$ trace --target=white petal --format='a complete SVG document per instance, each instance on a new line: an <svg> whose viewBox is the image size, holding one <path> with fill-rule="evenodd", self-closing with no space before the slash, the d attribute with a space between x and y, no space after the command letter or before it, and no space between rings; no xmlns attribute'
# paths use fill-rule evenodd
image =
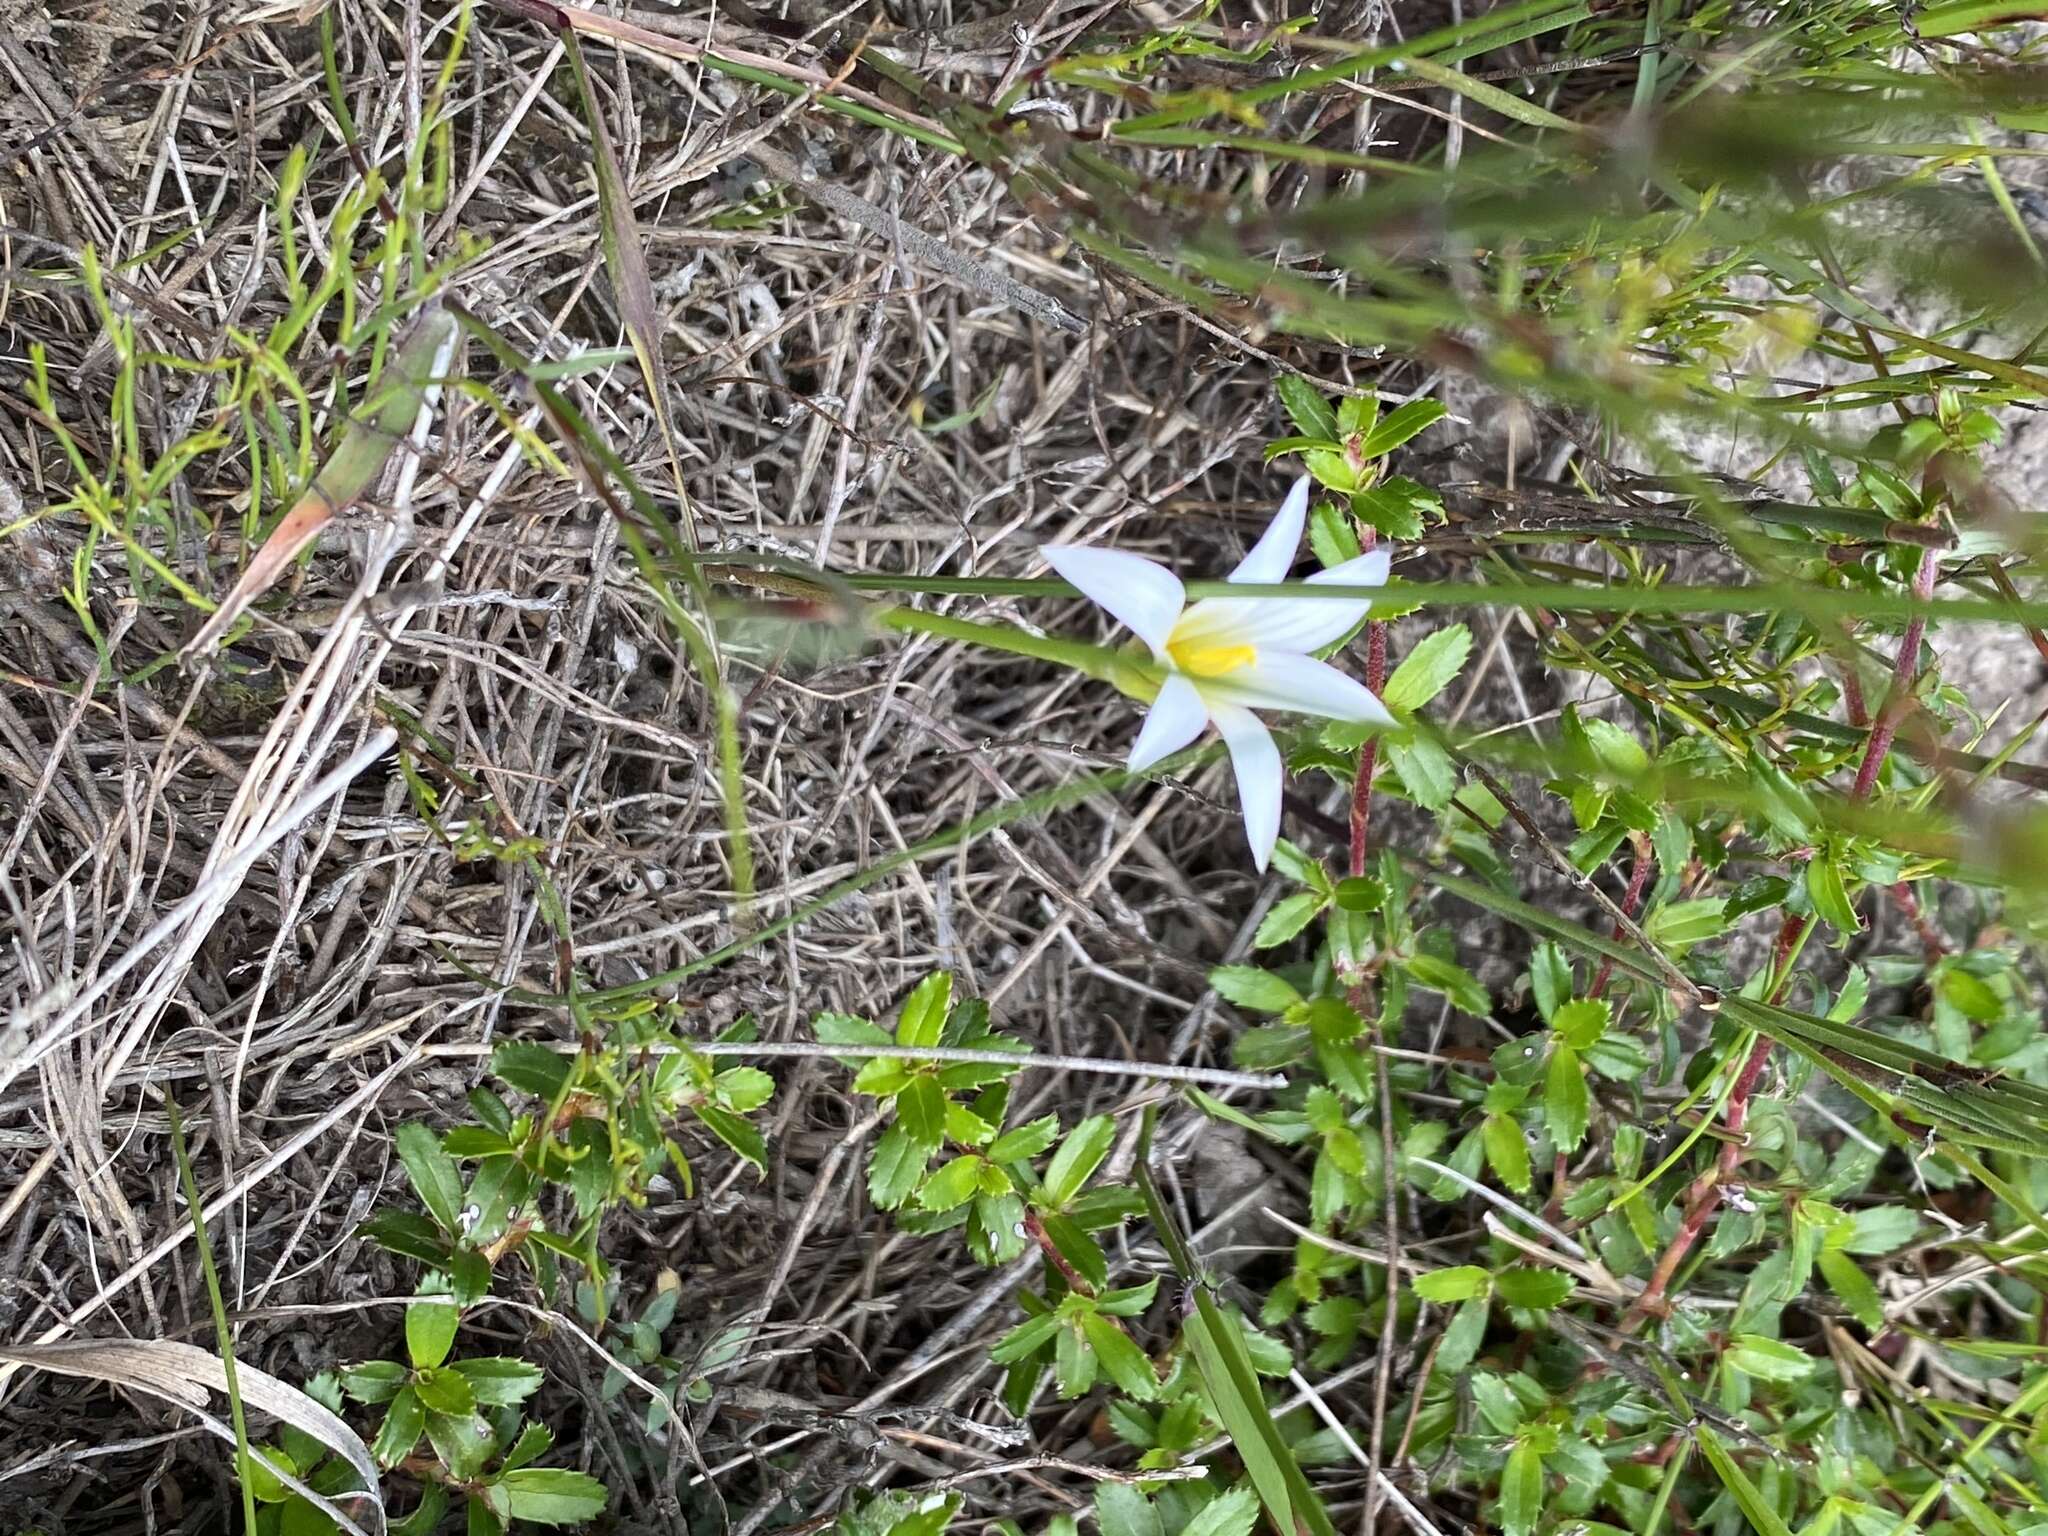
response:
<svg viewBox="0 0 2048 1536"><path fill-rule="evenodd" d="M1390 573L1391 551L1380 549L1341 563L1337 566L1311 575L1305 579L1311 584L1379 587L1384 585Z"/></svg>
<svg viewBox="0 0 2048 1536"><path fill-rule="evenodd" d="M1303 476L1294 483L1272 522L1254 547L1227 579L1232 582L1266 584L1283 582L1296 559L1304 530L1311 483L1309 477Z"/></svg>
<svg viewBox="0 0 2048 1536"><path fill-rule="evenodd" d="M1237 611L1224 617L1234 632L1261 650L1310 653L1339 640L1371 611L1371 599L1315 596L1306 592L1300 597L1207 600L1230 604ZM1375 551L1308 578L1301 586L1382 586L1387 578L1389 555Z"/></svg>
<svg viewBox="0 0 2048 1536"><path fill-rule="evenodd" d="M1248 710L1228 704L1212 705L1212 714L1221 732L1232 759L1247 836L1256 868L1263 874L1278 837L1282 802L1283 769L1279 751L1266 727Z"/></svg>
<svg viewBox="0 0 2048 1536"><path fill-rule="evenodd" d="M1180 674L1174 673L1167 676L1134 744L1127 766L1133 771L1142 771L1190 744L1202 733L1208 722L1208 710L1192 681Z"/></svg>
<svg viewBox="0 0 2048 1536"><path fill-rule="evenodd" d="M1330 665L1305 655L1263 651L1255 661L1205 685L1212 699L1243 708L1265 708L1358 723L1388 725L1393 719L1382 703L1360 683Z"/></svg>
<svg viewBox="0 0 2048 1536"><path fill-rule="evenodd" d="M1179 579L1159 564L1130 552L1092 547L1055 545L1041 547L1039 552L1059 575L1145 640L1155 653L1163 655L1167 641L1186 604L1185 591Z"/></svg>

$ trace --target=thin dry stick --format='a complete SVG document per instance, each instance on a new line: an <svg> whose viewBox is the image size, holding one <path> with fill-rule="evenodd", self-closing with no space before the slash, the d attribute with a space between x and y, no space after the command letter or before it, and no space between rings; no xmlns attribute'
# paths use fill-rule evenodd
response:
<svg viewBox="0 0 2048 1536"><path fill-rule="evenodd" d="M249 1168L237 1180L206 1203L198 1219L211 1222L355 1110L375 1102L387 1086L416 1061L417 1051L404 1055ZM36 1337L34 1344L45 1344L59 1340L112 1301L193 1236L190 1223L174 1224L170 1235L142 1255L61 1320ZM7 1384L18 1367L10 1364L0 1367L0 1401L5 1399Z"/></svg>
<svg viewBox="0 0 2048 1536"><path fill-rule="evenodd" d="M30 1001L22 1016L32 1021L40 1011L55 1014L32 1042L25 1043L18 1053L0 1062L0 1090L68 1036L67 1031L160 944L225 892L233 890L254 863L343 790L371 763L384 754L396 741L396 732L384 728L309 789L288 811L273 820L256 838L210 871L202 883L165 915L84 990L68 1002L57 988Z"/></svg>
<svg viewBox="0 0 2048 1536"><path fill-rule="evenodd" d="M1347 1428L1324 1403L1321 1396L1296 1369L1290 1368L1287 1379L1351 1455L1367 1468L1372 1485L1369 1495L1369 1509L1376 1509L1378 1498L1382 1495L1391 1501L1417 1536L1443 1536L1437 1528L1377 1464L1378 1458L1362 1450ZM1373 1519L1369 1513L1365 1529L1373 1530Z"/></svg>

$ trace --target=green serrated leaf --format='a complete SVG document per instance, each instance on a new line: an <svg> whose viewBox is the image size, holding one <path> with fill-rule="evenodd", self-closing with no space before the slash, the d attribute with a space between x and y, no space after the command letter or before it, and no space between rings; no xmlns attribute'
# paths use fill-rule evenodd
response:
<svg viewBox="0 0 2048 1536"><path fill-rule="evenodd" d="M1259 925L1253 940L1255 948L1271 948L1294 938L1312 921L1323 906L1325 898L1314 891L1302 891L1284 898L1273 906Z"/></svg>
<svg viewBox="0 0 2048 1536"><path fill-rule="evenodd" d="M391 1401L382 1424L370 1448L372 1456L380 1467L389 1468L411 1453L425 1429L425 1411L412 1387L408 1385L400 1390Z"/></svg>
<svg viewBox="0 0 2048 1536"><path fill-rule="evenodd" d="M1275 380L1275 387L1289 419L1302 436L1335 443L1340 434L1337 415L1313 384L1298 375L1282 373Z"/></svg>
<svg viewBox="0 0 2048 1536"><path fill-rule="evenodd" d="M1241 1484L1210 1500L1183 1528L1179 1536L1249 1536L1259 1513L1259 1500L1256 1489Z"/></svg>
<svg viewBox="0 0 2048 1536"><path fill-rule="evenodd" d="M918 1192L917 1200L920 1207L931 1212L947 1212L965 1204L978 1192L982 1170L986 1165L981 1156L963 1155L944 1164L927 1178Z"/></svg>
<svg viewBox="0 0 2048 1536"><path fill-rule="evenodd" d="M1565 1044L1582 1052L1604 1037L1611 1020L1611 1005L1603 999L1575 999L1552 1006L1547 1015L1552 1029ZM1564 979L1569 984L1568 974Z"/></svg>
<svg viewBox="0 0 2048 1536"><path fill-rule="evenodd" d="M451 1301L417 1301L406 1306L405 1327L409 1357L415 1370L425 1370L438 1366L446 1359L459 1326L460 1312Z"/></svg>
<svg viewBox="0 0 2048 1536"><path fill-rule="evenodd" d="M560 1468L523 1467L507 1473L488 1489L492 1508L507 1520L523 1520L542 1525L573 1525L588 1522L604 1512L609 1497L603 1484L588 1474Z"/></svg>
<svg viewBox="0 0 2048 1536"><path fill-rule="evenodd" d="M1491 1011L1491 1001L1485 990L1471 974L1462 967L1433 955L1415 954L1400 962L1403 970L1417 985L1443 995L1456 1007L1466 1012L1483 1017Z"/></svg>
<svg viewBox="0 0 2048 1536"><path fill-rule="evenodd" d="M765 1139L759 1129L741 1116L705 1102L692 1107L696 1118L709 1129L731 1150L758 1171L766 1172L767 1149Z"/></svg>
<svg viewBox="0 0 2048 1536"><path fill-rule="evenodd" d="M1139 1488L1126 1483L1102 1482L1097 1484L1094 1494L1094 1507L1100 1536L1165 1536L1159 1512L1149 1498Z"/></svg>
<svg viewBox="0 0 2048 1536"><path fill-rule="evenodd" d="M1817 1256L1817 1267L1830 1289L1866 1329L1875 1333L1884 1327L1885 1318L1882 1300L1874 1284L1857 1263L1845 1253L1836 1249L1823 1249Z"/></svg>
<svg viewBox="0 0 2048 1536"><path fill-rule="evenodd" d="M469 1384L474 1400L478 1405L499 1407L517 1404L537 1390L544 1380L541 1369L521 1359L506 1357L489 1357L454 1362L450 1369L460 1374Z"/></svg>
<svg viewBox="0 0 2048 1536"><path fill-rule="evenodd" d="M443 1231L452 1234L459 1232L463 1189L459 1170L434 1133L420 1122L407 1122L399 1127L395 1139L398 1155L416 1192L432 1218Z"/></svg>
<svg viewBox="0 0 2048 1536"><path fill-rule="evenodd" d="M1499 1507L1501 1527L1507 1536L1527 1536L1540 1518L1543 1501L1544 1475L1541 1457L1534 1444L1520 1440L1509 1454L1501 1478Z"/></svg>
<svg viewBox="0 0 2048 1536"><path fill-rule="evenodd" d="M1482 1121L1481 1136L1487 1163L1505 1187L1518 1194L1526 1194L1532 1185L1532 1169L1527 1142L1521 1127L1510 1115L1490 1114Z"/></svg>
<svg viewBox="0 0 2048 1536"><path fill-rule="evenodd" d="M1300 993L1282 977L1257 966L1218 966L1209 972L1209 985L1225 1000L1237 1006L1268 1014L1278 1014L1301 1001Z"/></svg>
<svg viewBox="0 0 2048 1536"><path fill-rule="evenodd" d="M952 976L945 972L935 972L922 980L905 1001L900 1012L895 1038L898 1045L908 1047L934 1046L939 1043L951 1002Z"/></svg>
<svg viewBox="0 0 2048 1536"><path fill-rule="evenodd" d="M1577 1150L1590 1124L1591 1098L1578 1052L1560 1040L1552 1050L1547 1068L1543 1103L1547 1128L1558 1150L1567 1155Z"/></svg>
<svg viewBox="0 0 2048 1536"><path fill-rule="evenodd" d="M1046 1115L1007 1132L995 1139L987 1148L986 1155L990 1162L1005 1163L1034 1158L1049 1148L1059 1135L1059 1120L1057 1115Z"/></svg>
<svg viewBox="0 0 2048 1536"><path fill-rule="evenodd" d="M899 1123L910 1138L928 1148L935 1149L944 1141L947 1099L944 1091L933 1077L921 1075L912 1079L895 1097Z"/></svg>
<svg viewBox="0 0 2048 1536"><path fill-rule="evenodd" d="M430 1414L465 1416L473 1413L477 1405L474 1393L463 1373L445 1367L419 1370L415 1373L413 1386L422 1405Z"/></svg>
<svg viewBox="0 0 2048 1536"><path fill-rule="evenodd" d="M1539 1311L1551 1309L1559 1305L1571 1295L1573 1287L1572 1279L1561 1271L1523 1266L1511 1266L1492 1277L1496 1297L1507 1304Z"/></svg>
<svg viewBox="0 0 2048 1536"><path fill-rule="evenodd" d="M493 1049L491 1068L493 1075L515 1089L545 1100L553 1100L566 1084L573 1067L571 1059L558 1052L528 1041L503 1041Z"/></svg>
<svg viewBox="0 0 2048 1536"><path fill-rule="evenodd" d="M1149 1360L1118 1324L1091 1309L1081 1314L1081 1328L1099 1367L1122 1392L1140 1402L1151 1401L1158 1393L1158 1378Z"/></svg>
<svg viewBox="0 0 2048 1536"><path fill-rule="evenodd" d="M1308 524L1308 536L1312 553L1325 569L1335 567L1359 556L1362 550L1354 522L1332 502L1319 498L1311 509Z"/></svg>
<svg viewBox="0 0 2048 1536"><path fill-rule="evenodd" d="M1426 736L1390 737L1385 748L1388 763L1399 777L1402 788L1415 805L1438 814L1448 808L1458 787L1454 763L1441 746Z"/></svg>
<svg viewBox="0 0 2048 1536"><path fill-rule="evenodd" d="M1410 1284L1415 1294L1424 1300L1439 1304L1451 1304L1486 1295L1493 1279L1486 1269L1475 1265L1463 1265L1430 1272L1413 1277Z"/></svg>
<svg viewBox="0 0 2048 1536"><path fill-rule="evenodd" d="M1472 641L1469 627L1457 622L1430 633L1411 650L1388 679L1380 697L1389 708L1409 713L1428 704L1459 675L1469 656Z"/></svg>
<svg viewBox="0 0 2048 1536"><path fill-rule="evenodd" d="M1433 400L1415 400L1401 406L1380 420L1366 435L1358 450L1360 458L1369 460L1384 456L1445 417L1449 412L1441 402Z"/></svg>
<svg viewBox="0 0 2048 1536"><path fill-rule="evenodd" d="M902 1206L923 1179L926 1167L937 1143L920 1141L911 1135L900 1120L887 1128L878 1142L869 1166L869 1195L876 1208L892 1211Z"/></svg>

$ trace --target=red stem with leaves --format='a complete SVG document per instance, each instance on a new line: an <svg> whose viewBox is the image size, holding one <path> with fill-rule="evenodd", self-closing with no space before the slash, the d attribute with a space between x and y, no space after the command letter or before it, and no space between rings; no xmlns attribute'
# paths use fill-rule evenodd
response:
<svg viewBox="0 0 2048 1536"><path fill-rule="evenodd" d="M1672 1278L1724 1197L1725 1188L1738 1169L1745 1149L1744 1132L1749 1105L1774 1047L1769 1037L1758 1037L1734 1080L1722 1115L1726 1137L1714 1164L1693 1183L1678 1230L1660 1257L1644 1289L1623 1320L1624 1330L1635 1331L1652 1312L1662 1309ZM1908 621L1895 661L1891 685L1875 719L1871 721L1865 752L1851 791L1851 800L1860 802L1870 797L1909 705L1925 630L1925 619L1917 615ZM1774 950L1770 1002L1778 1001L1791 979L1791 962L1810 919L1792 913L1784 919ZM1931 598L1937 571L1937 555L1933 549L1924 552L1912 584L1913 597L1923 602Z"/></svg>
<svg viewBox="0 0 2048 1536"><path fill-rule="evenodd" d="M1350 807L1349 874L1354 877L1364 876L1370 848L1369 836L1372 784L1377 762L1378 735L1367 737L1360 749ZM1388 658L1387 623L1375 619L1366 625L1367 652L1366 685L1376 698L1384 691ZM1376 532L1369 528L1362 531L1361 549L1370 552L1376 541Z"/></svg>

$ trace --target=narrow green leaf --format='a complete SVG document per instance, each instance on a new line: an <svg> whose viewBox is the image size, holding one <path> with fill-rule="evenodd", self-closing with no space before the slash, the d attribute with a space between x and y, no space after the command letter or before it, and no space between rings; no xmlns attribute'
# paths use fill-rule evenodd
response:
<svg viewBox="0 0 2048 1536"><path fill-rule="evenodd" d="M1359 456L1368 461L1385 455L1444 418L1449 411L1440 401L1424 399L1408 402L1379 420L1366 435L1358 450Z"/></svg>
<svg viewBox="0 0 2048 1536"><path fill-rule="evenodd" d="M378 1433L371 1444L371 1455L380 1467L390 1468L412 1452L425 1428L425 1412L413 1388L407 1385L393 1398Z"/></svg>
<svg viewBox="0 0 2048 1536"><path fill-rule="evenodd" d="M1475 1265L1465 1265L1433 1271L1416 1276L1409 1282L1416 1296L1433 1303L1444 1304L1460 1302L1486 1294L1491 1284L1491 1276L1487 1270Z"/></svg>
<svg viewBox="0 0 2048 1536"><path fill-rule="evenodd" d="M1491 1001L1486 991L1470 973L1455 963L1427 954L1415 954L1402 961L1401 966L1410 979L1426 989L1443 994L1456 1007L1468 1013L1483 1017L1491 1011Z"/></svg>
<svg viewBox="0 0 2048 1536"><path fill-rule="evenodd" d="M1324 897L1313 891L1302 891L1284 898L1271 908L1255 933L1253 942L1255 948L1271 948L1294 938L1313 920L1324 904Z"/></svg>
<svg viewBox="0 0 2048 1536"><path fill-rule="evenodd" d="M1714 1472L1759 1536L1792 1536L1790 1529L1772 1504L1765 1498L1735 1460L1714 1430L1704 1424L1694 1427L1695 1439Z"/></svg>
<svg viewBox="0 0 2048 1536"><path fill-rule="evenodd" d="M1045 1313L1027 1319L1004 1336L990 1351L990 1358L994 1363L1007 1365L1028 1357L1049 1341L1057 1328L1061 1326L1060 1320L1054 1313Z"/></svg>
<svg viewBox="0 0 2048 1536"><path fill-rule="evenodd" d="M1836 1249L1825 1249L1817 1255L1817 1266L1830 1289L1866 1329L1875 1333L1884 1327L1885 1317L1881 1298L1874 1284L1857 1263L1845 1253Z"/></svg>
<svg viewBox="0 0 2048 1536"><path fill-rule="evenodd" d="M1074 1200L1109 1150L1115 1136L1115 1122L1108 1115L1096 1115L1083 1120L1069 1133L1047 1168L1043 1184L1045 1200L1055 1209L1064 1208Z"/></svg>
<svg viewBox="0 0 2048 1536"><path fill-rule="evenodd" d="M461 1230L459 1214L462 1205L463 1187L459 1170L434 1133L422 1123L414 1121L401 1124L395 1138L398 1155L418 1196L432 1218L445 1233L454 1234Z"/></svg>
<svg viewBox="0 0 2048 1536"><path fill-rule="evenodd" d="M1805 886L1816 913L1844 934L1861 932L1861 924L1848 897L1841 866L1831 852L1821 850L1808 861L1805 873Z"/></svg>
<svg viewBox="0 0 2048 1536"><path fill-rule="evenodd" d="M928 1149L936 1149L944 1138L947 1099L944 1092L930 1075L921 1075L912 1079L895 1098L899 1124L910 1138Z"/></svg>
<svg viewBox="0 0 2048 1536"><path fill-rule="evenodd" d="M911 1136L900 1120L888 1127L878 1142L869 1166L869 1195L876 1207L883 1210L896 1210L907 1200L922 1180L936 1143L921 1142Z"/></svg>

